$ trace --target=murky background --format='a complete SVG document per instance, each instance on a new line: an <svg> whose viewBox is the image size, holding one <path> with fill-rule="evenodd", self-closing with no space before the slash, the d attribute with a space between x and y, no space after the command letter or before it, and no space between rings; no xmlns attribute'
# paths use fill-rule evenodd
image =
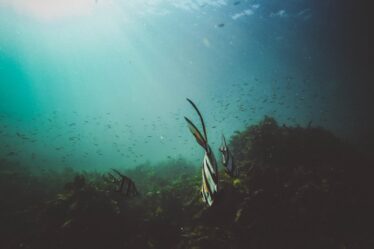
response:
<svg viewBox="0 0 374 249"><path fill-rule="evenodd" d="M266 115L274 117L280 124L306 126L310 124L330 129L339 136L362 146L369 144L367 137L373 134L369 129L372 123L369 98L371 94L368 77L368 22L358 18L361 14L359 3L335 1L291 1L167 0L141 0L125 1L103 0L58 0L54 1L32 0L0 0L0 158L37 168L70 166L79 169L107 169L111 167L131 167L146 162L155 163L183 157L199 165L203 151L196 144L187 129L183 116L188 116L199 125L197 116L184 98L188 97L195 101L203 114L212 148L218 149L222 132L229 138L234 132L259 121Z"/></svg>

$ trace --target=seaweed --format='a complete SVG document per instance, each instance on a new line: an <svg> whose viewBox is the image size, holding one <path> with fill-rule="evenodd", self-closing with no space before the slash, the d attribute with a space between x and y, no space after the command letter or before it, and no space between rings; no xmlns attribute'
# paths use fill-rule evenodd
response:
<svg viewBox="0 0 374 249"><path fill-rule="evenodd" d="M80 172L68 167L62 171L46 170L37 173L8 161L1 161L0 176L0 218L0 248L175 248L179 249L194 248L372 248L374 235L368 227L372 224L371 211L374 207L370 191L374 187L369 173L374 161L371 156L360 152L354 147L323 128L309 125L305 127L280 125L271 117L266 117L260 122L232 135L229 145L240 173L239 178L231 178L221 170L220 189L216 204L209 208L203 205L200 194L200 168L181 158L154 165L148 163L129 169L120 169L134 181L140 194L131 198L115 192L112 184L104 179L107 172Z"/></svg>

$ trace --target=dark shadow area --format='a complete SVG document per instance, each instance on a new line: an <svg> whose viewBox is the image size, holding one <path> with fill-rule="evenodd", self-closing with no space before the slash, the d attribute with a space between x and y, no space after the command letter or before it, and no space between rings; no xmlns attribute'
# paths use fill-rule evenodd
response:
<svg viewBox="0 0 374 249"><path fill-rule="evenodd" d="M359 151L322 128L312 126L304 127L279 126L273 118L266 117L259 123L233 135L229 144L241 174L235 180L220 172L220 192L216 203L208 209L201 201L200 191L201 171L183 159L169 161L158 165L140 165L130 170L120 170L134 180L140 195L131 197L114 192L115 186L105 180L104 174L99 172L77 172L70 168L60 171L49 170L36 173L3 160L0 165L0 247L4 249L11 248L91 248L285 248L372 248L374 244L371 226L373 222L371 213L374 207L371 191L374 186L370 173L373 162L372 156Z"/></svg>

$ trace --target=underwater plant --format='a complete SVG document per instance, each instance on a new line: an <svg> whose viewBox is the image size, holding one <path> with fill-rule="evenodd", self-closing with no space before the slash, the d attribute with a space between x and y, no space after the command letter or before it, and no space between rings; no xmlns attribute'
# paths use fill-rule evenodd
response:
<svg viewBox="0 0 374 249"><path fill-rule="evenodd" d="M370 192L373 186L369 173L373 158L356 150L352 145L346 143L321 127L280 126L272 117L266 117L261 122L233 135L229 143L236 164L240 170L237 179L221 172L220 183L222 190L211 207L207 207L200 198L199 189L201 179L200 170L184 159L173 159L157 165L145 164L126 170L126 175L135 182L140 195L129 197L114 191L113 183L104 179L108 172L79 172L69 168L62 171L46 171L40 174L33 174L26 169L3 161L0 169L1 217L0 230L5 235L0 238L1 248L136 248L176 248L180 249L195 248L207 249L212 248L334 248L370 248L372 234L368 228L371 223L371 211L374 207Z"/></svg>

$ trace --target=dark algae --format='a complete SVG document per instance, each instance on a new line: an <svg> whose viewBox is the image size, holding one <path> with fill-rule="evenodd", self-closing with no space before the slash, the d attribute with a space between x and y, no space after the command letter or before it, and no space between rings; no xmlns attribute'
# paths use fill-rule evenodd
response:
<svg viewBox="0 0 374 249"><path fill-rule="evenodd" d="M358 151L355 147L338 138L328 130L310 125L306 127L280 125L272 117L265 117L262 121L234 134L227 142L238 168L238 177L231 177L225 173L224 167L220 166L220 191L213 206L204 205L200 194L201 170L182 158L167 161L158 165L142 164L130 169L118 169L108 172L75 171L70 167L60 171L48 169L36 173L4 159L0 163L0 233L0 247L4 249L13 248L33 248L37 249L66 248L172 248L180 249L203 248L373 248L372 218L373 203L371 192L374 186L370 172L373 165L373 156ZM118 186L107 180L109 174L116 172L134 182L138 195L125 195L117 190Z"/></svg>

